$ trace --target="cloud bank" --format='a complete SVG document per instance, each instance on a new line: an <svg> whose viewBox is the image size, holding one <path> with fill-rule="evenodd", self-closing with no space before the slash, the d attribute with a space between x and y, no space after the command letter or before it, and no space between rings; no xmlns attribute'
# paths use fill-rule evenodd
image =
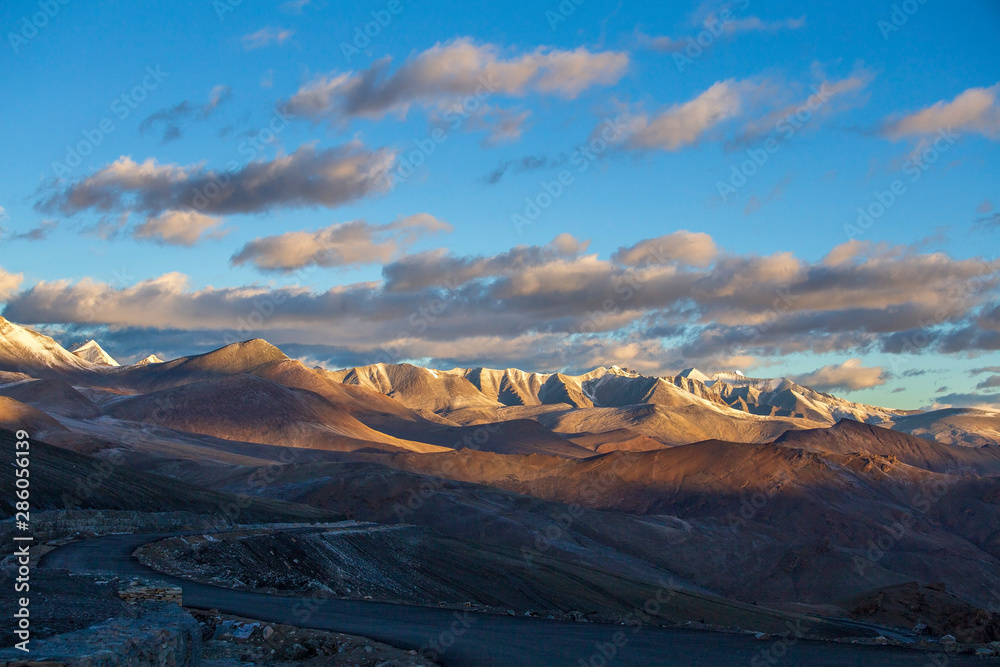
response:
<svg viewBox="0 0 1000 667"><path fill-rule="evenodd" d="M378 260L407 245L409 236L445 230L435 218L418 216L383 225L355 224L261 239L238 252L239 261L280 272L302 266L285 284L192 289L184 275L172 273L125 287L89 280L40 282L10 297L4 315L16 321L213 332L218 341L262 337L325 349L337 359L372 360L378 355L461 364L519 365L539 369L579 368L613 362L648 372L667 373L691 364L714 369L792 353L834 354L959 352L964 354L1000 349L1000 261L955 258L914 248L852 242L811 263L786 252L763 256L726 252L705 234L680 231L618 248L604 260L583 241L565 233L547 244L519 246L494 255L457 255L442 249L405 255L383 265L382 279L322 289L305 284L321 280L315 268ZM854 387L877 386L880 369L864 369L851 363L815 371L814 385ZM354 256L337 242L350 237L365 239Z"/></svg>
<svg viewBox="0 0 1000 667"><path fill-rule="evenodd" d="M452 226L428 214L417 214L383 225L374 225L361 220L338 224L311 232L299 231L255 239L246 245L231 258L234 265L251 264L261 271L291 272L308 266L329 267L341 267L377 263L386 263L422 238L436 233L452 231Z"/></svg>

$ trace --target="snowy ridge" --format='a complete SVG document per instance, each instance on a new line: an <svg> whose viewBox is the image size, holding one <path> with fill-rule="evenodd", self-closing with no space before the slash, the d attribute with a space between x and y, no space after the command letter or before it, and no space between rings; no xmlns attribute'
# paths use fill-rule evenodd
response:
<svg viewBox="0 0 1000 667"><path fill-rule="evenodd" d="M165 363L163 359L158 358L155 354L151 354L137 362L135 362L134 366L143 366L153 364Z"/></svg>
<svg viewBox="0 0 1000 667"><path fill-rule="evenodd" d="M112 357L94 340L88 340L88 341L73 347L70 351L78 357L94 364L115 367L121 365Z"/></svg>
<svg viewBox="0 0 1000 667"><path fill-rule="evenodd" d="M98 366L69 352L51 338L10 322L0 316L0 360L8 370L16 370L20 368L40 368L70 371L98 370Z"/></svg>

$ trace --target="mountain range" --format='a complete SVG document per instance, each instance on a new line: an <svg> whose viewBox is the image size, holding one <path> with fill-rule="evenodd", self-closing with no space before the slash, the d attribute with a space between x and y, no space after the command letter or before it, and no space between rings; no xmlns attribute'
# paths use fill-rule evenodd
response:
<svg viewBox="0 0 1000 667"><path fill-rule="evenodd" d="M546 572L567 572L568 564L646 584L666 575L699 601L701 621L723 625L761 609L760 628L769 627L778 614L809 614L890 623L929 623L958 632L971 617L993 619L975 637L1000 639L1000 623L989 613L1000 580L1000 412L985 410L896 410L853 402L779 378L752 378L735 371L708 374L692 368L672 377L651 377L611 365L579 375L479 368L439 370L404 364L380 364L335 370L309 367L263 340L249 340L196 356L121 365L94 340L68 351L51 338L0 318L0 430L24 429L51 446L52 470L65 469L67 457L141 470L143 477L114 473L114 509L128 509L130 494L142 499L145 486L173 490L182 506L239 493L301 515L316 511L367 521L419 525L434 545L461 542L463 559L480 549L485 562L496 562L498 548L553 560ZM941 619L931 608L906 611L905 601L928 585L962 613ZM62 474L32 479L41 494L57 498ZM573 587L562 578L530 585ZM102 494L84 500L99 509ZM498 604L495 590L484 604ZM542 576L528 567L524 577Z"/></svg>

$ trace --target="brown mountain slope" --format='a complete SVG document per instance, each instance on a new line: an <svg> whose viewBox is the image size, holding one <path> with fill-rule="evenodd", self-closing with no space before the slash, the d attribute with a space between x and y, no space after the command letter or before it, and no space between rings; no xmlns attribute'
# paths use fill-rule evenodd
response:
<svg viewBox="0 0 1000 667"><path fill-rule="evenodd" d="M181 358L164 363L127 367L115 373L116 379L136 389L147 392L215 378L220 378L250 371L270 362L288 360L287 356L274 346L261 339L256 339L232 344L205 354Z"/></svg>
<svg viewBox="0 0 1000 667"><path fill-rule="evenodd" d="M903 416L895 419L892 426L894 430L948 444L977 447L989 444L1000 444L1000 411L965 408L950 408Z"/></svg>
<svg viewBox="0 0 1000 667"><path fill-rule="evenodd" d="M488 398L507 406L524 405L536 405L540 403L538 396L542 386L542 376L536 373L527 372L516 369L507 369L503 371L481 368L467 369L463 375Z"/></svg>
<svg viewBox="0 0 1000 667"><path fill-rule="evenodd" d="M373 462L284 467L265 493L319 506L347 509L357 518L382 521L400 520L430 526L453 537L516 545L588 560L625 557L641 559L714 591L747 602L825 605L877 587L910 581L945 582L948 590L972 605L989 605L988 592L1000 586L1000 483L993 480L955 477L918 470L884 457L816 453L777 445L712 442L641 453L616 453L579 461L540 456L515 457L467 450L433 455L371 455ZM215 488L239 491L243 484L234 475Z"/></svg>
<svg viewBox="0 0 1000 667"><path fill-rule="evenodd" d="M235 518L248 523L258 521L329 521L344 518L340 513L266 499L238 498L230 494L208 490L177 480L150 474L59 448L33 438L30 440L31 500L32 508L38 510L79 509L132 510L143 512L161 512L186 511ZM7 489L14 489L14 433L0 428L0 461L0 484ZM0 503L7 515L13 514L13 494L8 494ZM238 515L233 512L239 507Z"/></svg>
<svg viewBox="0 0 1000 667"><path fill-rule="evenodd" d="M453 449L466 449L514 455L540 454L568 458L581 458L592 456L594 452L556 434L535 420L527 419L519 419L488 424L450 427L425 423L403 422L383 422L379 428L384 432L400 438L434 444Z"/></svg>
<svg viewBox="0 0 1000 667"><path fill-rule="evenodd" d="M778 444L818 451L826 451L844 454L862 453L894 457L903 463L930 471L957 474L1000 475L1000 445L988 445L978 448L965 447L946 444L846 419L831 428L788 432L776 440Z"/></svg>
<svg viewBox="0 0 1000 667"><path fill-rule="evenodd" d="M600 454L609 453L615 451L648 451L662 448L666 446L658 441L627 428L623 428L602 433L578 435L570 438L572 442Z"/></svg>
<svg viewBox="0 0 1000 667"><path fill-rule="evenodd" d="M442 451L440 447L403 441L373 430L357 420L346 410L309 391L290 388L252 375L234 375L219 379L194 382L139 396L127 397L107 404L104 409L107 414L120 419L157 424L184 431L206 434L225 439L267 444L337 450L353 450L367 448L386 451L409 449L420 451Z"/></svg>
<svg viewBox="0 0 1000 667"><path fill-rule="evenodd" d="M45 413L31 406L5 396L0 396L0 429L11 431L26 430L29 434L37 436L67 431L60 423Z"/></svg>
<svg viewBox="0 0 1000 667"><path fill-rule="evenodd" d="M349 410L356 415L377 415L397 417L404 420L424 422L417 414L399 402L367 387L340 383L328 377L327 372L307 367L299 361L287 359L281 359L266 363L253 369L252 374L288 387L307 390L322 396L332 403Z"/></svg>
<svg viewBox="0 0 1000 667"><path fill-rule="evenodd" d="M717 394L706 389L702 392L706 398L699 397L691 391L697 385L704 389L703 385L691 381L681 382L683 378L678 380L683 388L659 378L649 377L632 377L609 374L586 383L585 386L594 403L603 407L622 407L639 404L651 404L669 407L682 407L699 404L703 401L725 405Z"/></svg>
<svg viewBox="0 0 1000 667"><path fill-rule="evenodd" d="M34 380L0 387L0 394L33 406L50 414L80 419L97 418L101 413L100 409L86 397L63 380L46 379L44 380Z"/></svg>
<svg viewBox="0 0 1000 667"><path fill-rule="evenodd" d="M441 373L408 364L378 364L346 370L329 372L329 376L346 384L357 385L380 392L397 400L409 408L446 413L450 410L471 407L498 407L498 403L487 398L467 379L460 374Z"/></svg>
<svg viewBox="0 0 1000 667"><path fill-rule="evenodd" d="M593 408L540 414L537 419L556 432L565 434L600 433L626 428L669 445L689 444L713 438L741 442L766 442L793 428L801 428L805 423L773 418L769 419L745 415L725 413L698 403L675 408L650 404L643 404L617 408Z"/></svg>

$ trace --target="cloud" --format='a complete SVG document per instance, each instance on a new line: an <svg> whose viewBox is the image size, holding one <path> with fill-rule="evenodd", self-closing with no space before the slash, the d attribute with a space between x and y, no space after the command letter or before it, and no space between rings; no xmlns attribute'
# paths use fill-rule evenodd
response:
<svg viewBox="0 0 1000 667"><path fill-rule="evenodd" d="M343 121L358 117L378 119L390 114L405 117L413 105L442 110L471 95L498 95L521 97L533 93L573 98L592 86L615 84L624 74L630 61L626 53L619 52L592 52L582 47L569 51L542 47L524 55L506 57L496 45L478 44L467 38L460 38L444 44L438 44L418 54L391 72L391 58L385 57L363 71L335 72L317 77L298 90L283 106L286 112L316 120Z"/></svg>
<svg viewBox="0 0 1000 667"><path fill-rule="evenodd" d="M229 232L218 228L223 223L220 218L203 214L196 211L182 211L170 210L150 218L134 229L132 234L134 238L151 240L162 245L193 246L203 240L220 238Z"/></svg>
<svg viewBox="0 0 1000 667"><path fill-rule="evenodd" d="M241 40L244 50L249 51L265 47L272 44L281 45L294 34L294 30L276 27L266 27L250 34L244 35Z"/></svg>
<svg viewBox="0 0 1000 667"><path fill-rule="evenodd" d="M989 373L995 373L1000 374L1000 366L987 366L985 367L975 368L970 370L970 375L977 375Z"/></svg>
<svg viewBox="0 0 1000 667"><path fill-rule="evenodd" d="M718 255L719 250L711 236L705 233L682 230L656 238L644 240L632 246L620 248L611 256L615 263L625 266L641 266L651 264L665 264L674 262L691 266L705 267L711 264Z"/></svg>
<svg viewBox="0 0 1000 667"><path fill-rule="evenodd" d="M181 126L182 122L195 119L203 120L209 117L224 103L232 98L232 91L229 86L217 85L210 91L208 100L203 104L196 104L186 100L166 109L159 110L144 119L139 126L140 133L144 133L158 126L162 126L162 144L181 137L182 133Z"/></svg>
<svg viewBox="0 0 1000 667"><path fill-rule="evenodd" d="M451 232L452 226L428 214L424 213L401 218L384 225L373 225L362 220L338 224L312 232L298 231L253 240L236 253L231 260L234 265L251 264L261 271L288 272L308 266L339 267L377 263L386 263L425 236L441 232Z"/></svg>
<svg viewBox="0 0 1000 667"><path fill-rule="evenodd" d="M6 271L0 267L0 301L5 301L15 294L22 283L24 277L22 273L15 274Z"/></svg>
<svg viewBox="0 0 1000 667"><path fill-rule="evenodd" d="M994 206L992 202L987 199L980 203L976 208L976 212L982 214L986 214L990 213L994 210Z"/></svg>
<svg viewBox="0 0 1000 667"><path fill-rule="evenodd" d="M866 97L862 94L876 77L873 71L858 66L852 74L840 79L821 78L806 91L795 85L787 85L782 88L774 87L767 94L776 101L783 98L790 98L789 103L778 106L759 117L748 118L729 147L735 148L758 142L769 136L780 142L786 141L792 134L820 127L824 119L866 102Z"/></svg>
<svg viewBox="0 0 1000 667"><path fill-rule="evenodd" d="M651 117L643 114L633 115L625 122L628 147L632 149L674 151L699 142L708 132L724 122L737 116L744 110L746 98L755 91L760 89L760 85L744 81L729 80L717 82L689 102L674 105Z"/></svg>
<svg viewBox="0 0 1000 667"><path fill-rule="evenodd" d="M488 185L494 185L500 182L505 175L509 172L522 173L542 169L553 168L565 163L566 157L552 158L542 155L530 155L514 160L503 160L491 171L479 180Z"/></svg>
<svg viewBox="0 0 1000 667"><path fill-rule="evenodd" d="M769 20L754 16L739 17L735 15L733 3L728 3L718 8L701 7L692 16L692 25L701 31L697 34L682 37L652 36L637 32L637 42L640 47L666 53L678 53L693 44L703 50L707 40L709 45L717 39L747 33L772 33L784 30L798 30L806 25L805 17Z"/></svg>
<svg viewBox="0 0 1000 667"><path fill-rule="evenodd" d="M725 31L730 34L734 34L756 32L771 33L783 30L795 30L803 28L806 24L806 20L804 16L796 18L792 18L768 21L755 16L749 16L724 24Z"/></svg>
<svg viewBox="0 0 1000 667"><path fill-rule="evenodd" d="M506 109L483 103L470 113L461 101L453 105L432 113L430 120L432 127L440 128L446 132L450 129L454 129L459 121L462 129L469 132L486 131L490 134L483 144L493 146L513 141L519 138L523 132L531 111Z"/></svg>
<svg viewBox="0 0 1000 667"><path fill-rule="evenodd" d="M5 315L19 322L215 332L216 340L259 337L325 347L334 339L339 350L371 358L388 348L396 358L449 360L459 365L489 360L537 369L581 368L590 363L621 363L661 374L690 365L716 368L789 354L836 354L857 359L868 353L971 353L1000 344L1000 262L952 257L905 247L860 242L834 251L821 261L806 261L786 252L763 256L725 252L704 234L680 232L622 247L603 260L585 241L564 233L545 245L522 245L491 255L462 255L440 249L393 257L382 268L382 279L319 289L301 284L306 272L279 278L273 284L191 289L184 275L170 274L125 287L89 280L40 282L7 300ZM265 239L236 255L274 270L382 260L393 253L387 242L405 249L411 227L424 234L421 224L395 222L395 230L363 223ZM841 380L849 386L871 381L872 371L846 363L840 371L857 379ZM831 368L811 379L826 386L837 380Z"/></svg>
<svg viewBox="0 0 1000 667"><path fill-rule="evenodd" d="M674 53L682 51L688 44L687 40L664 36L657 36L649 35L639 32L636 39L637 43L639 47L666 53Z"/></svg>
<svg viewBox="0 0 1000 667"><path fill-rule="evenodd" d="M292 154L270 160L254 161L232 171L217 172L200 165L159 164L153 158L139 164L126 155L89 176L72 183L61 184L45 195L35 205L39 211L72 215L88 210L105 213L133 211L154 216L170 211L194 209L206 215L266 212L281 208L299 208L319 206L331 208L386 191L395 154L386 150L370 150L356 142L333 148L317 149L314 143L303 145Z"/></svg>
<svg viewBox="0 0 1000 667"><path fill-rule="evenodd" d="M872 388L886 384L887 378L885 371L878 367L863 367L861 359L854 358L837 365L829 365L807 374L798 376L795 381L800 384L824 391L844 390L853 391Z"/></svg>
<svg viewBox="0 0 1000 667"><path fill-rule="evenodd" d="M991 140L1000 139L1000 105L997 100L1000 89L1000 83L987 88L971 88L964 91L950 101L941 100L930 106L895 120L887 121L883 129L883 134L892 140L910 137L924 137L938 133L941 129L949 129L957 132L977 133Z"/></svg>
<svg viewBox="0 0 1000 667"><path fill-rule="evenodd" d="M976 220L973 226L975 230L986 231L992 231L1000 228L1000 212L996 212L982 217Z"/></svg>
<svg viewBox="0 0 1000 667"><path fill-rule="evenodd" d="M304 7L311 5L311 0L288 0L280 5L279 8L282 11L293 14L301 14Z"/></svg>
<svg viewBox="0 0 1000 667"><path fill-rule="evenodd" d="M50 232L54 230L58 227L58 222L54 220L44 220L37 226L25 232L11 234L8 238L9 241L16 241L20 240L29 241L39 241L47 239Z"/></svg>
<svg viewBox="0 0 1000 667"><path fill-rule="evenodd" d="M841 79L826 79L818 68L815 74L817 81L808 87L799 83L789 83L766 79L730 79L717 82L688 101L675 104L654 114L633 111L622 114L626 147L633 150L658 150L674 152L711 138L726 139L726 150L732 150L763 141L766 136L780 145L797 132L804 132L806 125L817 128L824 119L863 103L866 98L863 93L874 78L873 72L859 66L851 75ZM753 213L759 203L749 206L748 213Z"/></svg>
<svg viewBox="0 0 1000 667"><path fill-rule="evenodd" d="M767 205L780 200L783 196L786 188L791 182L791 177L787 176L773 186L762 198L755 195L751 195L744 209L743 214L745 216L751 215Z"/></svg>
<svg viewBox="0 0 1000 667"><path fill-rule="evenodd" d="M1000 375L991 375L990 377L976 385L976 389L982 390L983 389L987 389L1000 388Z"/></svg>
<svg viewBox="0 0 1000 667"><path fill-rule="evenodd" d="M1000 393L987 394L967 393L952 393L938 398L932 408L955 407L983 408L996 410L1000 405Z"/></svg>
<svg viewBox="0 0 1000 667"><path fill-rule="evenodd" d="M518 246L508 251L491 256L457 256L440 249L406 256L383 267L384 287L386 291L402 293L442 287L453 289L478 281L490 282L495 278L505 278L517 273L528 274L534 269L578 258L589 247L589 242L579 240L567 233L562 233L546 246Z"/></svg>

